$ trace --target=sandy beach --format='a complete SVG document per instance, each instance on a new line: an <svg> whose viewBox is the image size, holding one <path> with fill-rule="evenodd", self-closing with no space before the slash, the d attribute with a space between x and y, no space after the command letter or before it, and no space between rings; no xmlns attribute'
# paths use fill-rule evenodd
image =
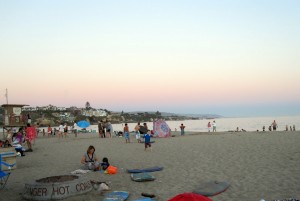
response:
<svg viewBox="0 0 300 201"><path fill-rule="evenodd" d="M122 190L130 192L129 201L139 198L142 192L152 193L158 196L158 200L165 201L181 193L194 191L200 182L215 180L229 182L231 186L227 191L210 198L214 201L258 201L263 198L267 201L276 199L293 198L300 198L300 131L292 132L248 132L230 133L226 132L210 133L194 133L181 137L177 132L175 137L160 139L154 138L153 151L144 151L144 145L136 142L135 138L131 136L132 143L126 145L124 138L117 137L108 139L100 139L97 134L81 134L76 138L72 135L65 139L42 137L37 139L32 152L28 152L25 157L17 157L17 169L13 170L7 185L7 189L1 190L0 200L18 201L23 199L21 195L24 190L24 184L45 177L69 174L73 171L81 168L80 160L89 145L95 145L96 153L99 158L108 157L110 163L118 168L119 172L115 175L108 175L98 171L85 174L84 177L109 183L111 190ZM130 175L125 169L153 167L151 166L164 166L163 171L153 173L157 180L150 182L131 182ZM105 197L94 190L86 194L67 198L64 201L99 201Z"/></svg>

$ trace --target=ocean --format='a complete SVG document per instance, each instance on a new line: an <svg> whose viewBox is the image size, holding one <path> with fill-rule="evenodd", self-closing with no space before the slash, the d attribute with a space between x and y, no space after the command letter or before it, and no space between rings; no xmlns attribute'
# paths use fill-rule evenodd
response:
<svg viewBox="0 0 300 201"><path fill-rule="evenodd" d="M175 129L180 130L179 127L182 122L185 126L185 131L202 132L207 132L207 125L210 120L211 124L214 119L217 125L217 131L226 131L235 130L238 126L240 130L243 129L247 131L258 131L256 130L262 131L262 127L265 126L267 131L268 128L275 119L278 125L277 131L281 131L285 130L286 124L289 127L295 125L296 129L300 129L300 116L280 116L276 117L248 117L240 118L242 117L236 118L220 118L212 119L196 120L174 121L166 121L173 132ZM122 131L124 124L113 124L114 131ZM130 130L133 130L136 124L137 123L128 123ZM146 122L149 129L153 129L153 122ZM92 125L89 129L97 130L97 125ZM145 122L141 122L141 126L142 124Z"/></svg>
<svg viewBox="0 0 300 201"><path fill-rule="evenodd" d="M174 121L166 121L173 132L175 129L180 130L179 127L182 122L185 126L185 131L200 132L207 132L207 125L209 121L211 122L215 119L217 126L217 131L230 131L234 130L235 131L238 126L240 130L243 129L247 131L258 131L256 130L262 131L262 127L265 126L266 130L268 130L268 128L275 119L278 125L277 131L281 131L285 130L286 124L289 127L295 125L297 131L300 129L300 116L278 116L276 117L256 117L222 118L210 119L196 120ZM112 124L114 131L122 131L125 124ZM97 125L92 125L87 128L87 130L98 130ZM133 131L136 123L128 123L130 131ZM149 129L153 129L153 122L146 122ZM3 132L1 127L0 132ZM141 126L142 124L145 122L141 122ZM43 130L42 126L40 129ZM47 130L46 127L43 129Z"/></svg>

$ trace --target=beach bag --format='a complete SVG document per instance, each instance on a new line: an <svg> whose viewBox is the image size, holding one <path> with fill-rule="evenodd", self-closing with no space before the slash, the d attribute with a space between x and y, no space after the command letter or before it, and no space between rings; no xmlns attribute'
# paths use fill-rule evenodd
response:
<svg viewBox="0 0 300 201"><path fill-rule="evenodd" d="M106 170L107 173L110 174L116 174L117 172L117 167L110 165L109 166Z"/></svg>

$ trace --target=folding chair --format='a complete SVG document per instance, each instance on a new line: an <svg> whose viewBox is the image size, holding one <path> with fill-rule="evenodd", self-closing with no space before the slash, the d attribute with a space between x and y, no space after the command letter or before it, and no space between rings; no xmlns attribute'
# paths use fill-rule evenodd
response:
<svg viewBox="0 0 300 201"><path fill-rule="evenodd" d="M5 162L2 161L2 157L0 154L0 189L3 189L5 186L9 177L11 172L10 173L11 168L15 165L15 163L13 164L9 164ZM3 171L2 169L2 165L7 166L9 171Z"/></svg>

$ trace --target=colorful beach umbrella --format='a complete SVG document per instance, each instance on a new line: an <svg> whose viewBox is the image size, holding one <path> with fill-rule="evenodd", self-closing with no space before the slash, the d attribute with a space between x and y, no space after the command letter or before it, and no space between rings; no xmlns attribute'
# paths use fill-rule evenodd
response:
<svg viewBox="0 0 300 201"><path fill-rule="evenodd" d="M168 125L164 120L160 119L160 120L155 121L153 124L154 135L158 137L170 137L171 135L171 131Z"/></svg>
<svg viewBox="0 0 300 201"><path fill-rule="evenodd" d="M90 123L86 121L82 120L82 121L77 122L77 126L81 128L86 128L91 125L90 124Z"/></svg>

